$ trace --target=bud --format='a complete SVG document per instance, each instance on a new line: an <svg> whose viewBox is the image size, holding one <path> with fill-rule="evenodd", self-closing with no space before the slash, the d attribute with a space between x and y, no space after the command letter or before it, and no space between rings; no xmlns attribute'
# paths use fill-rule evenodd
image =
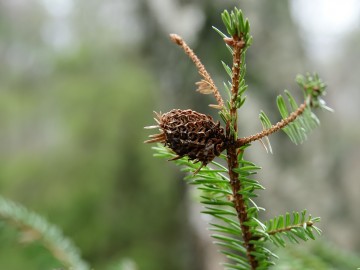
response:
<svg viewBox="0 0 360 270"><path fill-rule="evenodd" d="M174 109L167 113L161 114L156 113L158 126L152 126L148 128L158 127L160 131L160 134L150 135L150 140L145 141L145 143L160 142L174 151L178 155L173 160L186 156L191 160L197 162L201 161L203 166L209 163L225 149L225 133L219 122L215 123L212 117L190 110L186 110Z"/></svg>

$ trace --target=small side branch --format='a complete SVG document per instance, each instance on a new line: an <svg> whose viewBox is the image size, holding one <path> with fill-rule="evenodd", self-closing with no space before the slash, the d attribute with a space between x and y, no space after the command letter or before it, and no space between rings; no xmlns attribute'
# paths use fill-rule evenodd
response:
<svg viewBox="0 0 360 270"><path fill-rule="evenodd" d="M200 82L197 83L198 87L198 91L201 93L206 94L212 93L215 97L217 101L218 105L210 105L210 106L218 109L222 109L224 105L224 103L219 91L216 86L210 75L205 68L205 67L201 62L200 60L193 51L179 35L175 34L170 34L170 37L173 42L180 46L193 62L197 68L199 73L203 78Z"/></svg>
<svg viewBox="0 0 360 270"><path fill-rule="evenodd" d="M283 119L268 129L263 130L263 131L253 135L247 137L241 138L236 141L236 147L238 148L251 142L259 140L263 138L272 134L288 125L290 123L294 121L301 115L302 115L305 110L309 101L305 100L304 103L301 104L296 111L292 112L287 118Z"/></svg>
<svg viewBox="0 0 360 270"><path fill-rule="evenodd" d="M306 225L306 227L310 227L314 225L313 221L309 221L307 222L301 223L288 226L283 228L273 230L266 232L270 235L274 235L278 233L286 232L296 228L303 228L305 223Z"/></svg>
<svg viewBox="0 0 360 270"><path fill-rule="evenodd" d="M35 213L31 212L17 203L8 200L0 196L0 220L5 221L19 230L20 230L23 235L22 241L26 243L27 242L40 241L51 254L68 269L86 270L90 269L86 262L83 261L79 254L78 249L72 242L72 241L65 237L61 231L42 217Z"/></svg>

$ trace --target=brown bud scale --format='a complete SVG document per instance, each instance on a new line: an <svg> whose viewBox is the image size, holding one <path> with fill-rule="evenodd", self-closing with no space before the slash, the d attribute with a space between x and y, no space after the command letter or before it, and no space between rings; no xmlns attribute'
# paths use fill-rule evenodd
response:
<svg viewBox="0 0 360 270"><path fill-rule="evenodd" d="M150 136L151 140L145 141L148 143L155 142L159 142L163 143L177 154L176 159L186 156L191 160L197 162L201 161L204 166L209 163L225 149L225 133L219 122L215 123L212 117L189 109L187 110L175 109L163 114L157 114L157 122L159 123L160 133Z"/></svg>

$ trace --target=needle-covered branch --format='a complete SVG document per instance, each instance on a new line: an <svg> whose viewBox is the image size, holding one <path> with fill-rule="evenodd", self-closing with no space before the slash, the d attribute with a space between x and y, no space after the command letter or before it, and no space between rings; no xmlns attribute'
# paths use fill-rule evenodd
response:
<svg viewBox="0 0 360 270"><path fill-rule="evenodd" d="M310 239L314 240L315 236L314 231L319 235L321 234L321 230L315 226L315 223L319 222L321 218L315 217L314 219L311 215L307 215L307 211L303 210L301 213L294 211L292 214L288 213L276 217L266 222L265 221L266 231L269 236L270 241L274 243L275 245L284 247L286 244L284 238L285 236L291 243L298 243L298 240L306 241Z"/></svg>
<svg viewBox="0 0 360 270"><path fill-rule="evenodd" d="M269 231L268 232L269 235L274 235L278 233L288 232L298 228L310 227L314 225L315 224L311 221L307 221L307 222L291 225L281 228Z"/></svg>
<svg viewBox="0 0 360 270"><path fill-rule="evenodd" d="M71 240L64 236L62 232L58 227L50 224L47 220L35 213L31 212L21 205L0 196L0 220L5 221L18 229L23 234L21 239L23 243L28 243L37 241L41 242L46 249L60 262L69 269L85 270L89 270L90 268L87 263L82 260L78 249Z"/></svg>
<svg viewBox="0 0 360 270"><path fill-rule="evenodd" d="M312 75L308 74L306 76L298 75L296 79L297 82L302 89L304 94L304 101L299 107L289 91L285 90L288 106L283 98L280 94L277 98L277 106L281 116L282 120L273 125L265 113L261 112L259 116L263 127L263 131L247 137L239 138L235 144L237 148L255 141L260 140L280 130L283 130L295 144L301 143L307 139L307 135L315 128L319 126L319 121L315 114L311 110L317 108L322 108L331 111L333 110L326 106L325 102L322 98L325 94L325 85L318 76L317 74ZM289 114L289 106L291 112Z"/></svg>
<svg viewBox="0 0 360 270"><path fill-rule="evenodd" d="M239 102L237 102L240 94L239 89L240 83L245 73L241 71L245 64L240 61L245 59L244 55L247 43L245 39L249 37L249 25L248 21L243 19L242 12L236 9L229 14L227 11L223 12L222 17L228 32L232 36L229 38L224 38L225 43L231 47L233 59L231 73L231 99L229 105L229 118L226 120L228 145L226 149L227 153L227 160L229 171L230 183L232 190L233 201L237 214L241 229L243 241L250 267L253 270L257 269L261 261L258 256L255 255L257 249L254 243L252 242L255 238L253 231L249 225L250 217L248 213L247 196L243 193L245 185L241 181L241 174L239 160L242 161L242 158L239 159L237 148L235 146L237 135L237 125ZM263 254L265 258L267 256Z"/></svg>
<svg viewBox="0 0 360 270"><path fill-rule="evenodd" d="M298 109L290 114L287 118L283 119L274 125L273 124L270 128L263 130L263 131L253 135L247 137L241 138L239 138L236 142L236 147L238 148L249 143L259 140L272 134L282 129L294 121L301 115L302 115L305 110L307 106L307 102L305 101Z"/></svg>
<svg viewBox="0 0 360 270"><path fill-rule="evenodd" d="M253 178L260 167L244 158L245 150L255 141L260 140L280 130L284 131L295 144L302 143L309 132L319 125L319 120L311 110L318 107L329 110L322 98L325 93L325 85L317 75L297 76L297 81L304 93L304 102L298 105L290 93L285 91L286 100L282 95L277 97L277 106L282 119L273 125L265 113L261 111L260 116L263 131L249 137L239 138L238 125L238 112L246 100L244 94L248 87L245 81L246 68L245 61L245 54L251 43L249 20L243 18L242 12L236 8L230 12L224 11L221 16L227 31L227 35L214 28L222 37L232 56L232 66L222 63L231 80L223 83L229 99L224 103L212 79L199 59L182 38L175 34L171 35L171 40L180 46L195 64L203 79L197 83L199 92L205 94L213 94L219 104L211 106L220 109L219 114L223 121L223 126L211 117L191 110L175 109L163 114L156 114L157 125L148 128L158 128L160 132L151 136L147 143L163 143L154 148L157 156L172 160L183 168L188 174L185 179L191 184L197 186L200 193L200 201L204 207L203 213L213 216L210 230L215 232L212 236L222 252L230 260L223 265L229 269L254 270L265 270L275 263L270 258L278 258L266 247L265 242L270 242L277 246L285 246L284 236L292 242L298 243L297 239L305 240L314 239L313 231L321 232L314 224L320 220L306 215L306 210L300 213L294 212L292 218L287 214L262 223L259 218L259 211L265 209L258 206L254 200L258 190L264 189L260 181ZM219 157L223 162L216 162Z"/></svg>

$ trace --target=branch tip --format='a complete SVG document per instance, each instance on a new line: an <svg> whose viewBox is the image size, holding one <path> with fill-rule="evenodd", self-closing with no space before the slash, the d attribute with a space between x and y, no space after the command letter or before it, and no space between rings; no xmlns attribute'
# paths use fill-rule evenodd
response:
<svg viewBox="0 0 360 270"><path fill-rule="evenodd" d="M180 46L182 46L183 42L183 39L181 38L182 37L176 34L170 34L170 39L175 43Z"/></svg>

